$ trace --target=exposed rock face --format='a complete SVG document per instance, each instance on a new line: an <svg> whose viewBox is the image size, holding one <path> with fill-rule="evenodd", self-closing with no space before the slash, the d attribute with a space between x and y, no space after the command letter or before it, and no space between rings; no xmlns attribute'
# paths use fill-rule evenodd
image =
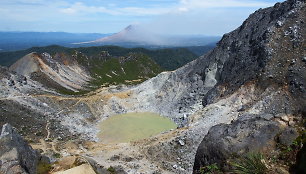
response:
<svg viewBox="0 0 306 174"><path fill-rule="evenodd" d="M245 21L242 26L230 33L225 35L214 51L205 57L212 62L217 62L216 85L204 96L203 105L205 106L218 101L222 98L226 98L231 94L236 93L238 88L246 84L255 84L255 95L264 102L261 106L252 102L242 106L240 115L238 120L228 125L221 124L210 129L209 133L207 134L198 148L194 166L195 171L201 167L215 163L223 165L226 160L234 154L240 155L248 152L257 151L264 151L268 149L273 149L275 142L276 135L284 130L289 124L289 120L299 120L306 109L306 95L305 91L306 75L306 65L302 58L306 55L305 45L306 47L306 26L305 22L306 16L306 6L304 0L289 0L283 3L277 3L274 7L258 10ZM290 145L297 136L296 132L292 128L288 128L278 137L282 144ZM263 92L272 93L266 90L273 87L278 92L274 95L263 99ZM270 104L263 104L269 100ZM292 115L291 119L285 115Z"/></svg>
<svg viewBox="0 0 306 174"><path fill-rule="evenodd" d="M49 87L53 87L60 86L67 89L74 91L78 91L79 90L84 89L91 77L84 67L80 66L72 57L68 57L63 54L57 54L53 57L47 53L40 54L34 53L30 53L19 60L10 67L10 71L14 71L18 74L28 77L30 77L42 83Z"/></svg>
<svg viewBox="0 0 306 174"><path fill-rule="evenodd" d="M36 172L36 168L38 160L37 154L23 139L9 124L5 124L2 129L2 131L0 137L0 173L9 174L14 174L18 173L27 174L35 174Z"/></svg>
<svg viewBox="0 0 306 174"><path fill-rule="evenodd" d="M6 68L0 67L0 127L9 122L13 126L17 128L21 133L22 131L22 136L26 136L34 140L38 140L43 136L47 136L47 129L52 128L51 136L57 136L65 134L65 137L68 137L68 132L60 128L59 120L54 120L54 117L57 116L55 108L51 108L45 103L34 97L40 94L45 94L56 95L56 92L46 88L41 84L27 77L14 73L10 71Z"/></svg>
<svg viewBox="0 0 306 174"><path fill-rule="evenodd" d="M224 36L222 40L218 43L218 48L214 50L215 54L208 55L208 57L214 57L216 62L222 62L217 65L224 67L218 70L217 75L217 87L212 90L205 97L203 103L205 105L211 103L220 96L223 96L233 92L243 84L249 81L258 81L258 87L264 89L268 86L274 85L277 86L287 86L289 91L303 103L299 103L305 106L305 87L301 84L305 84L306 76L305 64L302 60L306 53L304 49L305 45L305 37L306 33L305 28L305 1L293 0L282 3L278 3L273 7L260 10L251 15L243 24L243 25L234 31ZM221 56L217 54L223 54Z"/></svg>

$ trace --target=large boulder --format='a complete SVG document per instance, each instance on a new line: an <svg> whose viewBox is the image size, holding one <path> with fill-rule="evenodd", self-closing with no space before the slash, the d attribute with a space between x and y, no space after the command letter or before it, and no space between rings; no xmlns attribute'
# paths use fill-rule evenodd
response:
<svg viewBox="0 0 306 174"><path fill-rule="evenodd" d="M227 160L233 157L238 156L245 154L249 152L266 152L271 150L275 148L277 136L281 133L283 129L281 125L277 122L272 120L268 120L264 118L256 116L250 119L246 117L239 119L231 124L220 124L216 126L212 127L201 143L197 150L194 166L194 171L198 171L202 167L216 163L220 166L224 166Z"/></svg>
<svg viewBox="0 0 306 174"><path fill-rule="evenodd" d="M18 173L23 174L35 174L37 169L38 157L37 152L30 147L27 143L16 131L11 125L7 124L6 124L2 127L2 131L0 137L0 173L7 174L14 174Z"/></svg>

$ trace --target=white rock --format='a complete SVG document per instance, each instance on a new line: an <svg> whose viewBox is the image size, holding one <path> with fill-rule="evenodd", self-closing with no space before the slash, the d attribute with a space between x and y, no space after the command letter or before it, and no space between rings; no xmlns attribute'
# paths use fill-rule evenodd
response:
<svg viewBox="0 0 306 174"><path fill-rule="evenodd" d="M282 120L288 122L289 122L289 117L286 115L285 115L281 117Z"/></svg>
<svg viewBox="0 0 306 174"><path fill-rule="evenodd" d="M178 141L181 146L184 146L185 144L186 143L182 140L180 140Z"/></svg>
<svg viewBox="0 0 306 174"><path fill-rule="evenodd" d="M289 126L294 126L295 124L295 122L293 121L289 121Z"/></svg>

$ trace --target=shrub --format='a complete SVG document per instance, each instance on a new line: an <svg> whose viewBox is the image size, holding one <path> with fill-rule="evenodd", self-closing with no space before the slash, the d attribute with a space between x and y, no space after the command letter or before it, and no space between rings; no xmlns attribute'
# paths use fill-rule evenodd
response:
<svg viewBox="0 0 306 174"><path fill-rule="evenodd" d="M57 153L54 153L53 156L55 158L61 158L61 154Z"/></svg>
<svg viewBox="0 0 306 174"><path fill-rule="evenodd" d="M37 166L37 174L46 174L50 172L52 168L52 165L48 163L40 162L39 162Z"/></svg>
<svg viewBox="0 0 306 174"><path fill-rule="evenodd" d="M106 170L112 174L115 174L116 172L115 168L111 166Z"/></svg>

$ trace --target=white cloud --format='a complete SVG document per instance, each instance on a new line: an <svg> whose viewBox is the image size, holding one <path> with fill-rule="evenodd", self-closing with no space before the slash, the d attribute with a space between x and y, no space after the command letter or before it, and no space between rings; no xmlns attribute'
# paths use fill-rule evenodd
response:
<svg viewBox="0 0 306 174"><path fill-rule="evenodd" d="M88 6L81 2L77 2L73 4L66 8L59 8L59 11L66 14L74 15L85 14L100 13L104 13L114 15L120 14L114 10L109 10L111 9L101 6L98 7L94 6Z"/></svg>
<svg viewBox="0 0 306 174"><path fill-rule="evenodd" d="M157 5L157 4L149 6L129 6L129 3L126 3L125 6L117 6L117 4L111 3L106 3L105 6L101 5L89 5L82 0L72 3L65 0L56 0L52 1L40 0L0 0L0 6L4 9L10 9L10 13L5 14L8 16L16 16L11 14L14 13L35 18L41 18L40 16L44 17L48 15L53 16L58 16L53 12L58 12L61 14L71 16L88 16L94 14L106 14L116 16L124 15L125 16L156 16L160 15L182 13L186 13L192 10L203 10L208 8L233 7L265 7L271 5L270 3L265 3L259 0L202 0L177 0L177 3L168 4L164 6ZM33 15L33 13L40 13L40 15Z"/></svg>
<svg viewBox="0 0 306 174"><path fill-rule="evenodd" d="M111 5L107 5L106 7L102 6L89 6L81 2L77 2L65 8L61 8L59 11L63 13L72 15L81 14L103 13L113 15L125 15L136 16L157 15L161 15L169 13L182 13L187 12L191 10L211 8L220 8L243 7L265 7L271 5L271 3L267 3L259 1L251 0L243 0L245 1L237 0L217 0L219 1L213 0L179 0L177 4L171 6L165 7L135 7L131 6L121 7L120 8L113 4Z"/></svg>
<svg viewBox="0 0 306 174"><path fill-rule="evenodd" d="M103 13L113 15L125 15L138 16L155 15L159 15L169 13L171 10L171 8L159 8L153 7L149 8L131 7L123 7L119 8L114 5L105 7L103 6L88 6L83 3L79 2L72 4L70 7L66 8L61 8L59 11L63 13L72 15L81 14L82 14Z"/></svg>
<svg viewBox="0 0 306 174"><path fill-rule="evenodd" d="M10 0L12 1L7 1L7 3L20 4L40 4L46 2L43 0ZM5 0L0 0L1 3L2 1L5 2Z"/></svg>
<svg viewBox="0 0 306 174"><path fill-rule="evenodd" d="M162 15L154 20L147 24L147 28L159 33L178 34L190 34L221 35L227 32L231 31L236 28L253 12L259 8L265 8L274 4L264 2L259 0L255 1L256 0L179 0L179 4L171 13L166 15Z"/></svg>
<svg viewBox="0 0 306 174"><path fill-rule="evenodd" d="M76 9L70 8L66 8L59 10L63 13L70 14L74 14L78 11Z"/></svg>
<svg viewBox="0 0 306 174"><path fill-rule="evenodd" d="M24 30L25 28L29 30L46 30L46 28L52 28L52 30L92 32L113 32L133 22L152 23L151 29L155 29L156 26L160 26L161 30L168 29L170 34L181 29L182 33L187 31L194 32L198 29L198 33L205 33L213 26L222 26L219 33L229 30L241 23L241 21L256 9L273 5L270 3L265 3L264 0L167 0L120 0L99 0L92 1L80 0L75 1L69 0L0 0L0 30L5 30L5 28L11 28L17 30ZM212 33L216 33L216 29L211 29ZM238 10L234 7L244 8Z"/></svg>
<svg viewBox="0 0 306 174"><path fill-rule="evenodd" d="M188 8L184 7L179 7L177 10L180 12L188 12L190 10Z"/></svg>
<svg viewBox="0 0 306 174"><path fill-rule="evenodd" d="M168 8L147 8L131 7L125 7L127 8L122 8L117 10L122 14L137 15L158 15L165 14L170 12L170 9Z"/></svg>

